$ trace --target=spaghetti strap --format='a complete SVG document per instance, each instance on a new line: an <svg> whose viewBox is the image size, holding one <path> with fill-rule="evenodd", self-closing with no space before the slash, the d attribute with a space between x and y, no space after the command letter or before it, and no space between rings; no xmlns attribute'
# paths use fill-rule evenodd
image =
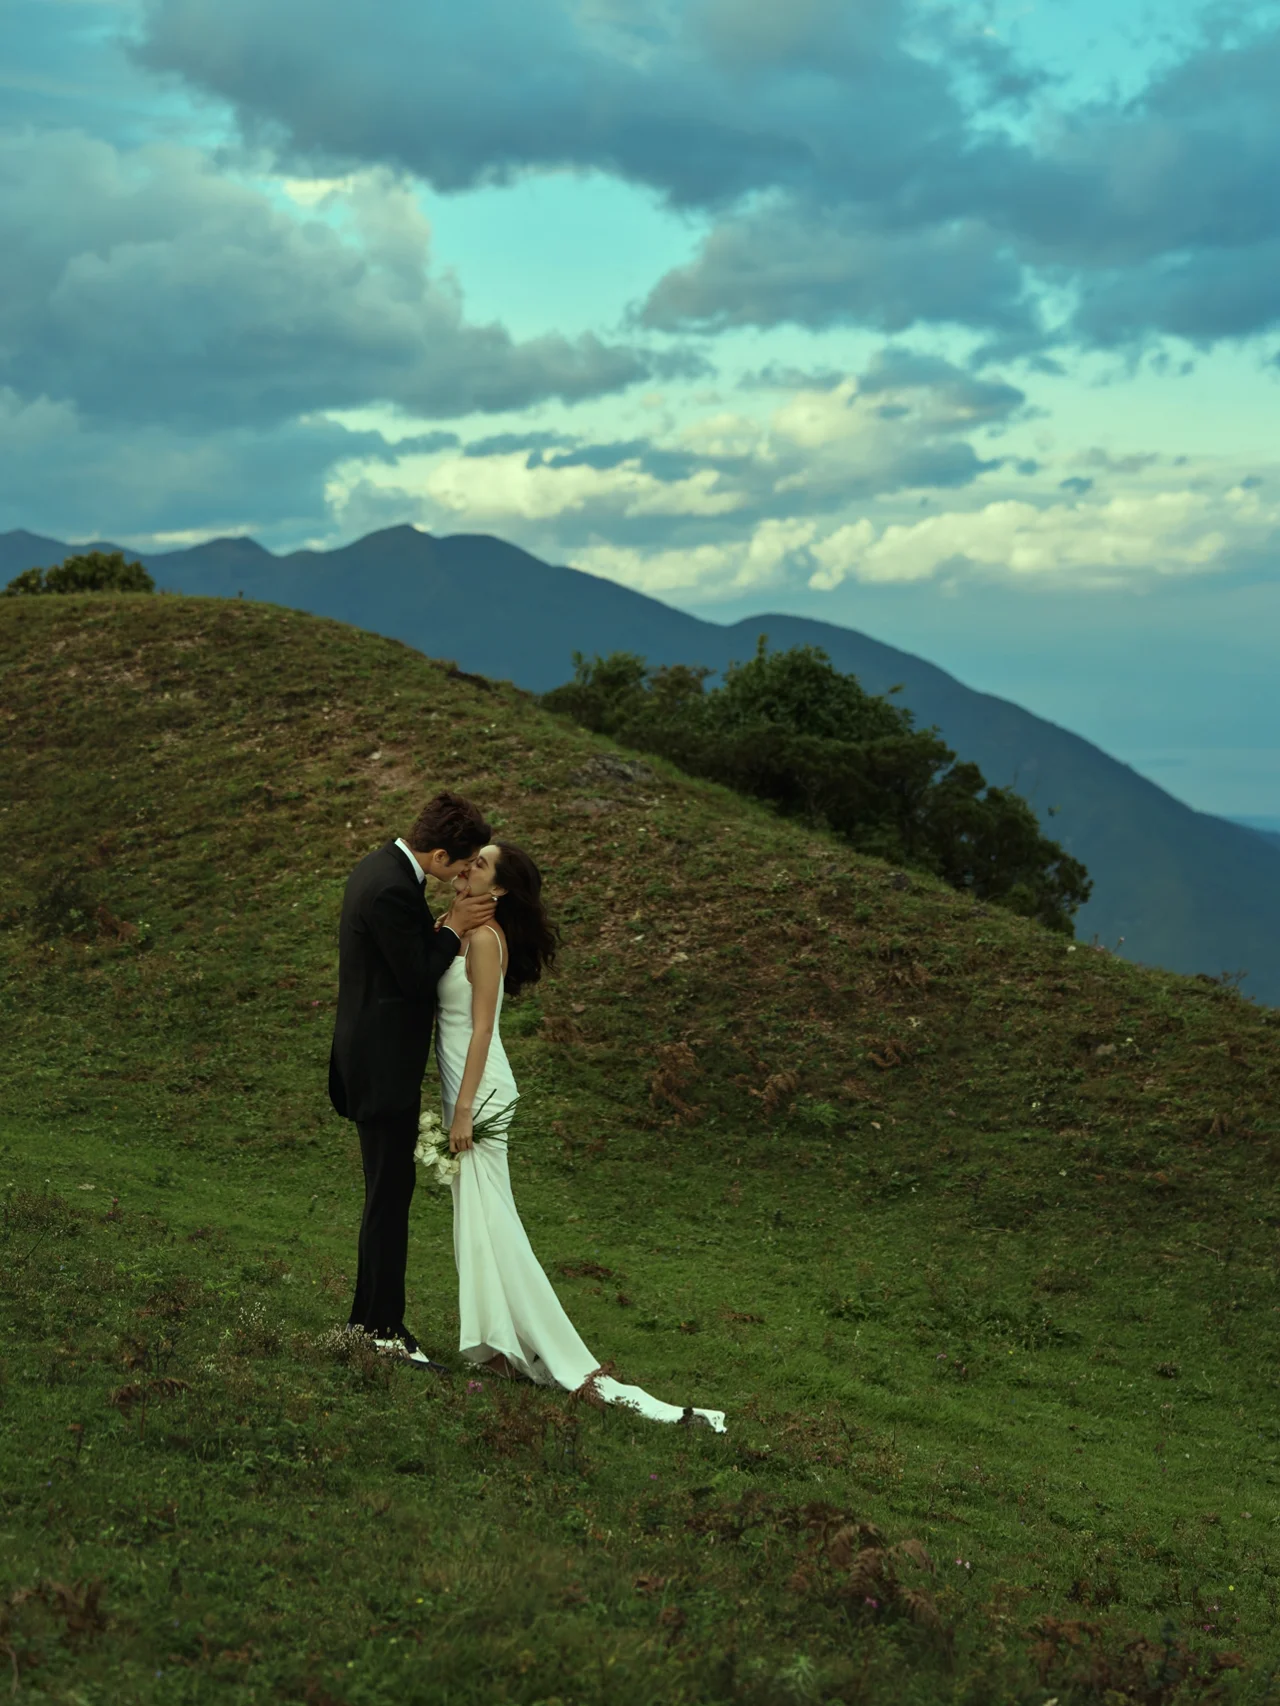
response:
<svg viewBox="0 0 1280 1706"><path fill-rule="evenodd" d="M503 938L493 925L487 924L482 926L492 932L498 941L500 958L500 970L504 969L504 962L505 958Z"/></svg>

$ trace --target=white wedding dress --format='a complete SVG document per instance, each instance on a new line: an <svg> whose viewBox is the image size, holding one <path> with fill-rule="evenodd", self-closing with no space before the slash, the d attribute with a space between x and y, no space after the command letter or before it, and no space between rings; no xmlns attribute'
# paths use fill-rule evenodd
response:
<svg viewBox="0 0 1280 1706"><path fill-rule="evenodd" d="M536 1383L577 1391L602 1366L576 1332L533 1251L515 1205L510 1185L506 1139L488 1138L460 1154L460 1169L451 1186L454 1200L454 1247L459 1279L460 1353L479 1364L500 1353ZM472 996L464 946L439 982L436 1050L442 1093L442 1115L446 1132L451 1123L472 1035ZM476 1117L487 1120L513 1109L519 1094L499 1033L503 992L500 984L492 1039L474 1106ZM660 1401L639 1388L602 1375L592 1385L604 1402L625 1406L652 1420L675 1423L699 1417L718 1432L725 1432L723 1411L686 1409Z"/></svg>

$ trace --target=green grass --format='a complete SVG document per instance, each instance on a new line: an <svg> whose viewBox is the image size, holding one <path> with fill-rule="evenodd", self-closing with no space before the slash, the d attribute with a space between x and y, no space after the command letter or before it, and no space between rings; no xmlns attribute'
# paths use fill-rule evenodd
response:
<svg viewBox="0 0 1280 1706"><path fill-rule="evenodd" d="M269 606L182 599L81 597L0 604L2 1091L0 1142L0 1658L22 1699L64 1702L720 1702L1261 1702L1280 1692L1276 1242L1280 1017L1217 985L1137 968L841 848L657 763L636 783L592 765L610 746L391 642ZM659 1395L726 1409L727 1439L641 1424L546 1392L436 1383L343 1353L329 1332L347 1313L359 1196L354 1134L326 1106L337 906L347 870L441 783L470 790L541 860L569 944L555 979L504 1017L525 1109L513 1138L514 1186L533 1240L589 1345ZM414 1207L409 1321L437 1353L457 1343L447 1197L423 1183Z"/></svg>

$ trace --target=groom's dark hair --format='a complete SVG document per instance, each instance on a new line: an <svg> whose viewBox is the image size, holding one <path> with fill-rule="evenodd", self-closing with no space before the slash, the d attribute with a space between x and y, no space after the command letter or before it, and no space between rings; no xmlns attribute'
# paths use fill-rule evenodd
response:
<svg viewBox="0 0 1280 1706"><path fill-rule="evenodd" d="M447 851L450 861L468 858L491 840L490 827L478 808L464 797L446 791L438 794L423 807L405 839L415 852L427 852L438 848Z"/></svg>

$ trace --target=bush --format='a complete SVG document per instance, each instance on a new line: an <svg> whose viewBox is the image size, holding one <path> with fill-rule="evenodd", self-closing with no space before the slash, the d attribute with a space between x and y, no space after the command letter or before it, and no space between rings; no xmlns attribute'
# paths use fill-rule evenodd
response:
<svg viewBox="0 0 1280 1706"><path fill-rule="evenodd" d="M83 592L150 593L155 591L155 582L140 561L128 561L122 552L93 552L69 557L60 564L48 569L32 568L16 576L3 591L5 596L78 593Z"/></svg>
<svg viewBox="0 0 1280 1706"><path fill-rule="evenodd" d="M977 765L960 761L935 729L915 729L912 712L862 688L855 676L839 673L821 649L807 646L769 654L764 636L752 661L731 666L720 686L707 690L708 670L680 665L649 670L643 658L626 652L588 661L575 653L575 679L544 696L543 704L625 744L662 755L686 770L772 804L780 813L831 831L863 853L931 872L976 899L992 900L1069 936L1072 916L1092 891L1086 868L1043 834L1031 806L1011 789L988 787Z"/></svg>

